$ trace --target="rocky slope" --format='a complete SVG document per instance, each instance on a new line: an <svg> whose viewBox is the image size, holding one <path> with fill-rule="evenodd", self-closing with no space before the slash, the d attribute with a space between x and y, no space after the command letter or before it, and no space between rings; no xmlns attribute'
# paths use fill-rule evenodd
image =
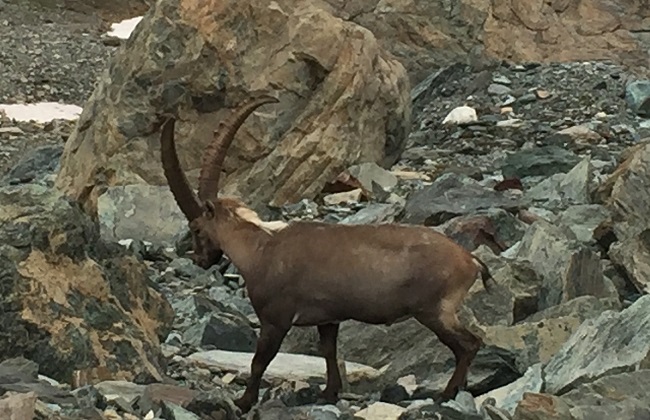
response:
<svg viewBox="0 0 650 420"><path fill-rule="evenodd" d="M353 166L313 197L267 211L268 219L316 219L339 223L400 222L425 224L444 232L484 259L498 282L498 294L488 294L478 281L467 299L461 318L486 342L471 369L467 391L445 405L434 402L453 369L453 354L415 320L388 327L347 322L342 326L339 341L340 356L345 360L346 393L337 405L322 405L316 395L324 380L324 362L317 354L315 328L293 329L266 377L260 405L249 415L249 419L632 419L649 417L650 289L650 244L649 237L650 125L645 112L650 94L643 79L633 84L625 68L605 61L556 64L493 65L480 69L456 63L429 74L410 91L413 124L401 159L388 170L371 163ZM185 224L165 187L141 184L109 188L98 200L98 220L93 220L53 187L62 144L72 125L59 121L45 126L1 120L2 146L25 151L6 161L8 171L0 186L1 277L0 418L77 419L237 419L231 400L242 391L257 336L257 320L236 270L224 259L221 266L205 271L183 257ZM27 61L11 54L15 66L0 70L35 80L47 73L48 85L71 92L65 99L82 104L112 47L102 44L100 34L89 32L78 41L94 64L70 63L69 73L45 64L30 74ZM43 57L74 45L62 24L52 23ZM0 84L3 98L35 96L34 82ZM11 24L20 29L25 22L17 18ZM83 81L73 84L75 70ZM51 145L35 149L42 140Z"/></svg>
<svg viewBox="0 0 650 420"><path fill-rule="evenodd" d="M645 72L648 66L647 50L650 45L650 10L642 0L614 0L580 1L559 0L544 2L536 0L498 0L486 1L464 0L452 2L441 0L357 0L353 1L324 0L336 16L359 24L371 30L383 46L401 60L408 69L413 84L428 76L432 68L443 67L458 61L480 66L485 58L507 59L515 62L532 61L541 62L590 60L608 58Z"/></svg>

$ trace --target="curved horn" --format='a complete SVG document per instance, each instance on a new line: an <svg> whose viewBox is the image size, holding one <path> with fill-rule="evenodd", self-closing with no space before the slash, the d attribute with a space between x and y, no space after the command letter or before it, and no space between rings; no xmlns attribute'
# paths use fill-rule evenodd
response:
<svg viewBox="0 0 650 420"><path fill-rule="evenodd" d="M207 148L204 157L199 179L199 200L214 199L217 195L220 176L222 165L229 147L232 142L237 131L244 121L255 109L264 104L271 103L279 103L278 99L268 95L262 95L249 99L235 109L232 114L219 124L219 128L214 132L214 139Z"/></svg>
<svg viewBox="0 0 650 420"><path fill-rule="evenodd" d="M180 165L175 145L174 136L175 118L168 118L163 125L160 139L161 147L161 159L165 176L171 191L179 207L188 220L191 221L198 217L202 214L202 208L197 196L192 189L188 180Z"/></svg>

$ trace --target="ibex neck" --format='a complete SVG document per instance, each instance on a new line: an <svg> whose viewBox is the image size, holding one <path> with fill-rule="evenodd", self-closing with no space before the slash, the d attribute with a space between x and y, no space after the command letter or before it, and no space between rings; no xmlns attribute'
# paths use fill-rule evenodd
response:
<svg viewBox="0 0 650 420"><path fill-rule="evenodd" d="M227 228L227 232L222 236L223 240L221 242L222 249L242 275L246 278L246 273L250 272L258 260L259 253L271 236L266 232L258 227L248 223L243 223L239 225Z"/></svg>

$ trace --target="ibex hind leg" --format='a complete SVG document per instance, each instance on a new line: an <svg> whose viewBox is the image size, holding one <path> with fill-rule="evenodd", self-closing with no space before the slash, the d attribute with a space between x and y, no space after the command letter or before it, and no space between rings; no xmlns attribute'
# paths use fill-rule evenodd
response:
<svg viewBox="0 0 650 420"><path fill-rule="evenodd" d="M339 393L342 387L342 383L337 362L337 340L339 324L326 324L318 326L321 355L325 358L326 364L327 378L326 387L322 394L323 399L328 403L333 404L337 402Z"/></svg>
<svg viewBox="0 0 650 420"><path fill-rule="evenodd" d="M446 400L454 398L458 391L466 387L469 368L480 348L482 344L482 340L461 325L455 312L443 311L436 311L432 313L419 314L416 318L419 322L434 332L441 342L447 346L453 353L455 357L456 363L455 369L442 395L442 399Z"/></svg>

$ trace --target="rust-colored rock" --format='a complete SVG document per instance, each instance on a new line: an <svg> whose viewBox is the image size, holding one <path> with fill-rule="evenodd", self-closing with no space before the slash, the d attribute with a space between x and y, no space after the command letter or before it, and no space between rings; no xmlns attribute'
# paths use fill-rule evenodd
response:
<svg viewBox="0 0 650 420"><path fill-rule="evenodd" d="M522 399L515 410L513 420L570 420L575 419L570 412L570 406L559 397L547 394L525 392Z"/></svg>
<svg viewBox="0 0 650 420"><path fill-rule="evenodd" d="M173 112L178 118L176 137L180 160L194 188L205 146L212 140L212 132L229 111L253 92L266 91L278 97L281 103L266 105L249 117L238 133L225 161L224 193L238 196L254 207L260 203L280 205L316 195L326 183L352 164L371 161L388 167L401 155L410 127L410 84L404 66L381 47L371 32L361 26L335 17L311 1L279 0L272 2L245 0L163 0L156 3L143 19L127 44L117 52L109 69L101 78L65 147L56 184L68 195L82 203L87 211L95 214L97 198L106 186L140 183L166 185L160 162L156 113Z"/></svg>
<svg viewBox="0 0 650 420"><path fill-rule="evenodd" d="M37 397L35 393L30 391L25 393L7 392L0 397L0 418L7 420L25 420L34 418L35 409L35 405Z"/></svg>
<svg viewBox="0 0 650 420"><path fill-rule="evenodd" d="M154 383L146 386L142 398L152 404L158 404L162 402L168 402L185 407L196 397L199 391L194 390L179 386L168 384Z"/></svg>

